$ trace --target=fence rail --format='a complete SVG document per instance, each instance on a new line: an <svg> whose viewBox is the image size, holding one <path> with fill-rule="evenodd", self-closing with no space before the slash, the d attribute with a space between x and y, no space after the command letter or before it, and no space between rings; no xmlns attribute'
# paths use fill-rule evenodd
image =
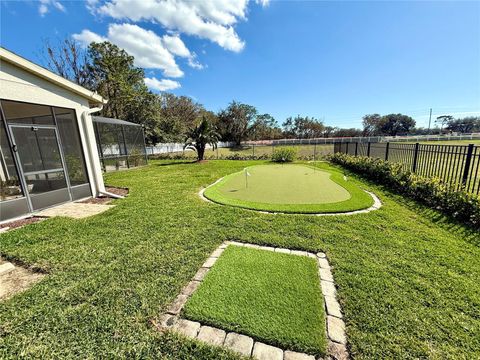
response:
<svg viewBox="0 0 480 360"><path fill-rule="evenodd" d="M154 146L147 146L146 149L147 155L151 155L171 153L183 153L185 152L183 143L162 143ZM217 147L220 148L229 148L234 146L234 143L228 142L218 142ZM207 150L211 150L211 146L207 144Z"/></svg>
<svg viewBox="0 0 480 360"><path fill-rule="evenodd" d="M363 143L357 142L355 143L336 143L334 146L334 153L344 153L356 156L365 156L402 164L402 168L423 176L430 177L437 177L449 184L455 190L462 190L468 193L480 195L480 147L473 144L465 145L436 145L415 143L413 144L406 144L389 142L383 143Z"/></svg>

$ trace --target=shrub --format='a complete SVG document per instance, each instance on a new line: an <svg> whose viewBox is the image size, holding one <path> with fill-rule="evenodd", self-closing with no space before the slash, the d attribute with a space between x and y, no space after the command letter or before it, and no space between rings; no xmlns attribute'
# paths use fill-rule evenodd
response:
<svg viewBox="0 0 480 360"><path fill-rule="evenodd" d="M290 147L283 147L274 150L272 156L272 161L275 162L291 162L295 160L297 156L297 153L295 149Z"/></svg>
<svg viewBox="0 0 480 360"><path fill-rule="evenodd" d="M240 153L234 152L236 153L226 155L222 154L218 159L216 155L206 155L203 157L207 160L267 160L271 158L268 154L254 155L248 155ZM192 156L185 155L181 153L163 153L161 154L149 155L149 159L164 160L193 160Z"/></svg>
<svg viewBox="0 0 480 360"><path fill-rule="evenodd" d="M329 156L329 160L365 177L374 182L384 185L401 194L406 195L446 214L476 229L480 229L480 196L467 193L463 191L455 191L451 186L440 179L435 177L426 177L415 174L409 171L402 170L402 164L389 162L374 158L361 156L357 157L341 153L337 153Z"/></svg>

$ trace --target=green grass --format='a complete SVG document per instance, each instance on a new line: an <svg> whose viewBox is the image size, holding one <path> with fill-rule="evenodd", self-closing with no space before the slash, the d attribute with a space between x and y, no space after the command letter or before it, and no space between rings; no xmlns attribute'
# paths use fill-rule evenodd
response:
<svg viewBox="0 0 480 360"><path fill-rule="evenodd" d="M0 359L36 358L140 358L183 359L233 359L238 358L224 351L168 334L154 332L150 320L165 311L211 253L226 239L312 251L325 251L332 266L345 319L350 351L355 359L475 359L480 352L480 239L462 226L449 222L439 214L352 177L352 182L376 193L383 202L382 208L369 214L320 217L296 215L272 215L206 203L197 196L198 191L221 177L262 162L214 161L200 164L165 161L152 163L144 168L106 174L107 184L130 187L130 194L126 199L116 201L116 207L98 216L80 220L61 218L47 220L0 235L0 252L2 256L47 270L50 274L31 289L0 304Z"/></svg>
<svg viewBox="0 0 480 360"><path fill-rule="evenodd" d="M345 212L367 208L373 204L373 199L356 185L349 181L344 179L343 174L324 163L320 163L321 170L316 167L294 164L280 165L276 164L266 165L259 165L248 168L249 177L243 170L226 176L219 182L208 188L204 194L208 199L221 204L256 210L295 213Z"/></svg>
<svg viewBox="0 0 480 360"><path fill-rule="evenodd" d="M308 257L276 253L270 251L245 248L231 245L222 254L197 290L189 300L184 309L184 314L187 318L214 326L252 336L258 340L286 349L323 355L326 349L325 320L316 260Z"/></svg>

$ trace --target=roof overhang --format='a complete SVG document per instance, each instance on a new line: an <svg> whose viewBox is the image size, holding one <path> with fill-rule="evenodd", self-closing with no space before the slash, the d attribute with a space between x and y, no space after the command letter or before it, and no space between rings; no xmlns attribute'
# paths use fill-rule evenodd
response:
<svg viewBox="0 0 480 360"><path fill-rule="evenodd" d="M114 125L120 125L133 126L137 126L141 127L143 125L139 124L130 122L124 120L109 118L98 116L93 116L92 118L94 122L100 123L104 123Z"/></svg>
<svg viewBox="0 0 480 360"><path fill-rule="evenodd" d="M94 105L105 104L109 101L96 93L70 81L38 65L0 46L0 60L13 64L13 65L48 81L69 91L88 99L90 104Z"/></svg>

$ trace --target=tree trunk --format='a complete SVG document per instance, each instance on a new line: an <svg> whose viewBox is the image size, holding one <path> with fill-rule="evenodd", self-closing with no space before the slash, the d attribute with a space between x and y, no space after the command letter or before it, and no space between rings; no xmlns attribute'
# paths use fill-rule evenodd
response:
<svg viewBox="0 0 480 360"><path fill-rule="evenodd" d="M197 149L198 161L202 161L204 158L205 146L201 146Z"/></svg>

